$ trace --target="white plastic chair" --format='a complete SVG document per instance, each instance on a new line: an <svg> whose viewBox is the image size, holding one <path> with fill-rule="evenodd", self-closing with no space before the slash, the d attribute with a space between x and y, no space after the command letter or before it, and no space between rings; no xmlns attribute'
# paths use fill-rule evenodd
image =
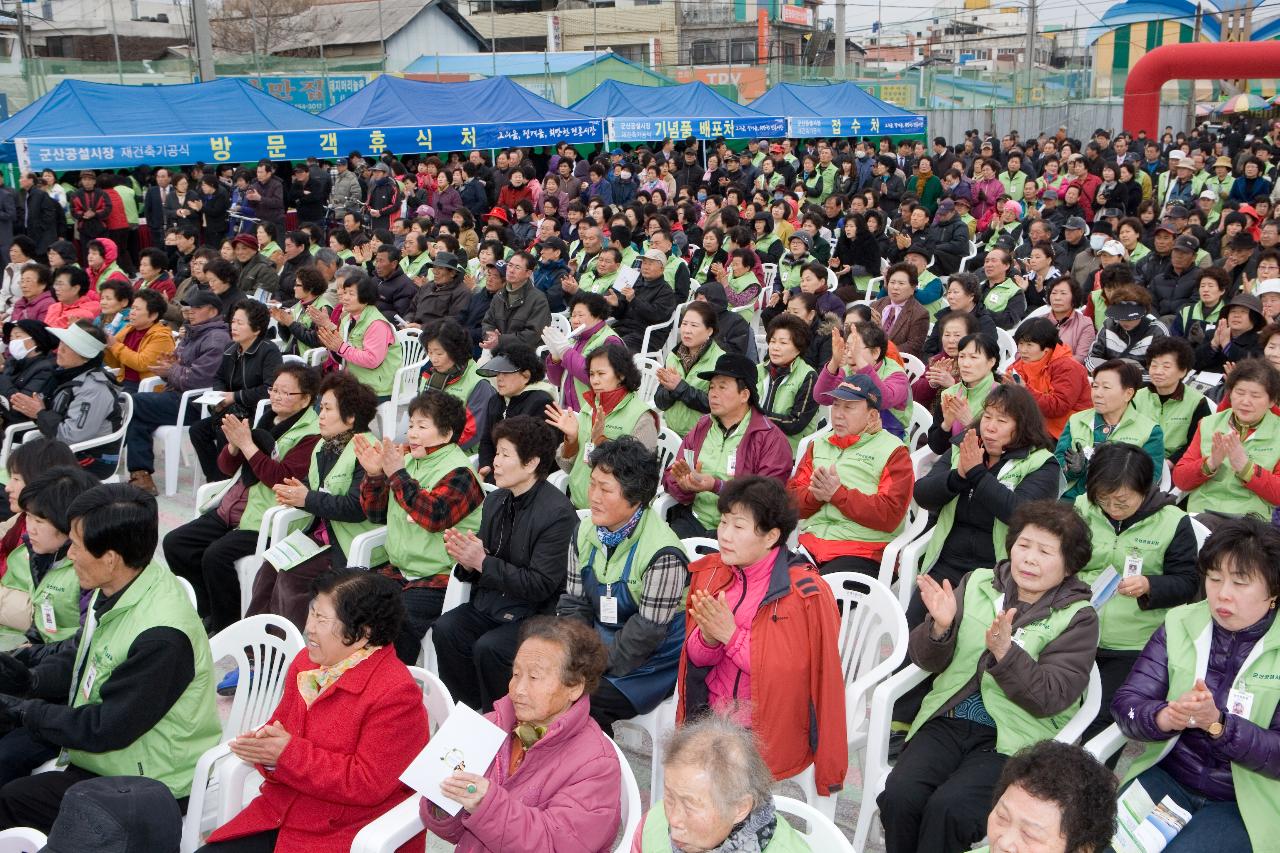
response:
<svg viewBox="0 0 1280 853"><path fill-rule="evenodd" d="M1093 738L1084 744L1084 749L1090 753L1100 762L1105 762L1125 747L1127 740L1117 724L1113 723Z"/></svg>
<svg viewBox="0 0 1280 853"><path fill-rule="evenodd" d="M445 613L470 601L472 593L472 584L461 580L455 575L451 573L447 585L441 613ZM438 674L438 664L434 648L432 628L427 630L421 641L421 649L418 664L423 670L433 675Z"/></svg>
<svg viewBox="0 0 1280 853"><path fill-rule="evenodd" d="M180 398L176 424L160 426L156 429L153 437L160 440L160 455L164 461L164 495L171 496L177 493L183 454L183 443L189 434L190 424L187 418L188 405L212 388L200 388L183 392ZM141 381L139 393L151 391L160 383L159 377L152 377ZM196 478L199 470L196 465Z"/></svg>
<svg viewBox="0 0 1280 853"><path fill-rule="evenodd" d="M0 831L0 853L36 853L44 848L48 842L46 836L38 830L27 827L19 827Z"/></svg>
<svg viewBox="0 0 1280 853"><path fill-rule="evenodd" d="M777 280L778 270L778 265L773 263L761 263L764 279L762 286L762 290L769 291Z"/></svg>
<svg viewBox="0 0 1280 853"><path fill-rule="evenodd" d="M381 437L395 439L399 432L401 414L418 392L421 371L427 359L417 330L401 330L397 333L397 340L401 347L402 359L401 366L396 370L390 399L378 406L377 415Z"/></svg>
<svg viewBox="0 0 1280 853"><path fill-rule="evenodd" d="M1197 540L1197 551L1203 547L1211 532L1208 527L1193 516L1191 516L1191 524Z"/></svg>
<svg viewBox="0 0 1280 853"><path fill-rule="evenodd" d="M658 431L655 450L658 460L660 472L664 472L676 459L682 443L682 438L666 426L665 422L661 422Z"/></svg>
<svg viewBox="0 0 1280 853"><path fill-rule="evenodd" d="M450 715L455 704L447 687L436 674L417 666L406 667L412 677L422 687L424 704L427 710L429 735L433 736Z"/></svg>
<svg viewBox="0 0 1280 853"><path fill-rule="evenodd" d="M691 537L680 541L690 561L695 561L712 553L719 553L718 540L707 537Z"/></svg>
<svg viewBox="0 0 1280 853"><path fill-rule="evenodd" d="M197 602L195 590L191 583L184 577L175 574L174 578L185 591L189 600L192 605L193 609L197 609Z"/></svg>
<svg viewBox="0 0 1280 853"><path fill-rule="evenodd" d="M663 362L656 358L637 353L632 359L641 376L641 384L636 393L639 398L649 406L653 406L657 390L660 386L657 378L656 371L663 366Z"/></svg>
<svg viewBox="0 0 1280 853"><path fill-rule="evenodd" d="M797 444L793 466L792 476L794 476L798 468L801 461L815 441L821 440L826 438L832 433L832 429L828 426L818 430L813 433L800 439Z"/></svg>
<svg viewBox="0 0 1280 853"><path fill-rule="evenodd" d="M670 732L674 730L677 710L676 696L668 697L650 712L625 720L620 720L614 723L615 737L619 728L642 731L650 738L650 797L651 803L661 798L663 787L663 738ZM698 558L690 552L686 543L686 549L692 559Z"/></svg>
<svg viewBox="0 0 1280 853"><path fill-rule="evenodd" d="M906 432L906 444L909 450L913 451L918 447L926 442L929 428L933 425L933 417L931 411L921 403L912 401L911 415Z"/></svg>
<svg viewBox="0 0 1280 853"><path fill-rule="evenodd" d="M420 816L419 807L421 799L420 795L414 794L363 828L354 839L351 848L351 853L393 853L425 828ZM622 777L621 814L621 839L613 853L629 853L641 818L641 803L638 786L627 760L616 744L612 744L618 756Z"/></svg>
<svg viewBox="0 0 1280 853"><path fill-rule="evenodd" d="M913 499L910 503L903 530L886 546L882 554L878 579L880 583L890 590L893 586L896 568L900 554L923 534L927 526L929 514L921 509Z"/></svg>
<svg viewBox="0 0 1280 853"><path fill-rule="evenodd" d="M79 453L114 444L119 444L118 457L115 469L112 473L101 480L104 484L121 482L122 474L126 463L123 442L133 415L134 405L133 397L120 391L118 395L120 402L120 427L105 436L89 439L69 445L72 452Z"/></svg>
<svg viewBox="0 0 1280 853"><path fill-rule="evenodd" d="M891 768L888 762L888 743L894 703L912 688L924 682L930 674L914 665L909 665L883 682L874 692L872 700L865 767L863 777L863 797L859 812L853 842L855 850L865 850L878 812L877 799L884 789ZM1098 669L1095 664L1091 669L1088 685L1083 695L1082 705L1054 739L1060 742L1073 743L1081 737L1085 729L1096 717L1101 704L1101 683Z"/></svg>
<svg viewBox="0 0 1280 853"><path fill-rule="evenodd" d="M910 383L915 381L924 375L926 368L925 364L918 358L910 353L902 352L901 355L905 369L908 374Z"/></svg>
<svg viewBox="0 0 1280 853"><path fill-rule="evenodd" d="M663 322L651 325L646 327L642 339L639 354L652 355L655 350L651 344L651 336L665 329L668 334L668 339L671 332L675 327L675 317ZM665 356L666 347L665 338L662 347L655 348L661 355Z"/></svg>
<svg viewBox="0 0 1280 853"><path fill-rule="evenodd" d="M304 363L308 366L318 368L324 363L329 353L328 349L320 346L309 349L303 356Z"/></svg>
<svg viewBox="0 0 1280 853"><path fill-rule="evenodd" d="M1011 333L1005 329L997 327L997 341L999 346L1000 360L999 368L1002 372L1017 359L1017 345Z"/></svg>
<svg viewBox="0 0 1280 853"><path fill-rule="evenodd" d="M387 538L387 528L383 526L372 529L353 538L350 545L347 560L348 565L352 567L375 568L373 558L374 552L377 548L385 546Z"/></svg>
<svg viewBox="0 0 1280 853"><path fill-rule="evenodd" d="M806 803L784 796L774 795L773 800L776 811L788 819L788 823L807 841L810 849L824 853L854 853L854 848L835 824L818 810ZM797 826L797 821L803 821L808 827L803 830Z"/></svg>

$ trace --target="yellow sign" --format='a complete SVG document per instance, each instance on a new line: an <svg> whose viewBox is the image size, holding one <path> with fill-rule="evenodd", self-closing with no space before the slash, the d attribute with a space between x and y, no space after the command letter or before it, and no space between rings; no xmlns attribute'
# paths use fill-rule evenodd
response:
<svg viewBox="0 0 1280 853"><path fill-rule="evenodd" d="M880 88L880 93L879 97L883 100L902 106L909 104L911 97L911 87L904 85L882 85Z"/></svg>

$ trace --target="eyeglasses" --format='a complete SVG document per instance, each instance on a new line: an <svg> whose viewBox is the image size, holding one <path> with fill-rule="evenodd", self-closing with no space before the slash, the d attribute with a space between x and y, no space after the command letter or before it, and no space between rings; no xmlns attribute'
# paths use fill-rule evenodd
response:
<svg viewBox="0 0 1280 853"><path fill-rule="evenodd" d="M302 396L302 392L287 391L273 386L268 389L269 395L281 397L285 397Z"/></svg>

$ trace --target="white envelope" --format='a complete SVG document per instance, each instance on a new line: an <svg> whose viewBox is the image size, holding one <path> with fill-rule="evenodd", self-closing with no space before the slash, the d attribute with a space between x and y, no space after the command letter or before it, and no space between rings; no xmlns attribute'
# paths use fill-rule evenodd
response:
<svg viewBox="0 0 1280 853"><path fill-rule="evenodd" d="M462 805L442 795L440 786L442 782L457 770L483 776L509 734L467 706L459 703L453 707L448 718L441 726L422 751L401 775L400 780L452 816L457 814Z"/></svg>

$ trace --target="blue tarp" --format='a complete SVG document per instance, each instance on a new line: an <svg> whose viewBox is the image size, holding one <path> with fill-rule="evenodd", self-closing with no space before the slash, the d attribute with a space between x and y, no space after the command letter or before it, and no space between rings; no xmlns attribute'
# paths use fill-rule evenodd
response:
<svg viewBox="0 0 1280 853"><path fill-rule="evenodd" d="M926 132L925 118L872 96L853 82L843 82L826 85L804 85L780 83L750 104L751 108L762 113L783 116L787 122L787 136L792 138L922 134Z"/></svg>
<svg viewBox="0 0 1280 853"><path fill-rule="evenodd" d="M467 82L445 83L415 81L384 75L342 102L321 113L321 117L369 134L381 134L381 146L397 153L459 150L473 148L498 148L516 145L546 145L561 141L584 143L603 141L602 122L542 98L503 76Z"/></svg>
<svg viewBox="0 0 1280 853"><path fill-rule="evenodd" d="M613 141L654 141L666 138L764 138L785 136L785 120L776 114L767 115L728 100L703 83L695 82L670 87L654 87L610 81L605 82L573 105L572 109L607 120L609 139Z"/></svg>
<svg viewBox="0 0 1280 853"><path fill-rule="evenodd" d="M0 125L0 139L10 160L16 155L23 168L69 169L131 166L143 163L251 161L268 155L279 159L320 153L315 144L321 133L339 128L336 124L288 105L236 77L206 83L141 87L68 80Z"/></svg>

